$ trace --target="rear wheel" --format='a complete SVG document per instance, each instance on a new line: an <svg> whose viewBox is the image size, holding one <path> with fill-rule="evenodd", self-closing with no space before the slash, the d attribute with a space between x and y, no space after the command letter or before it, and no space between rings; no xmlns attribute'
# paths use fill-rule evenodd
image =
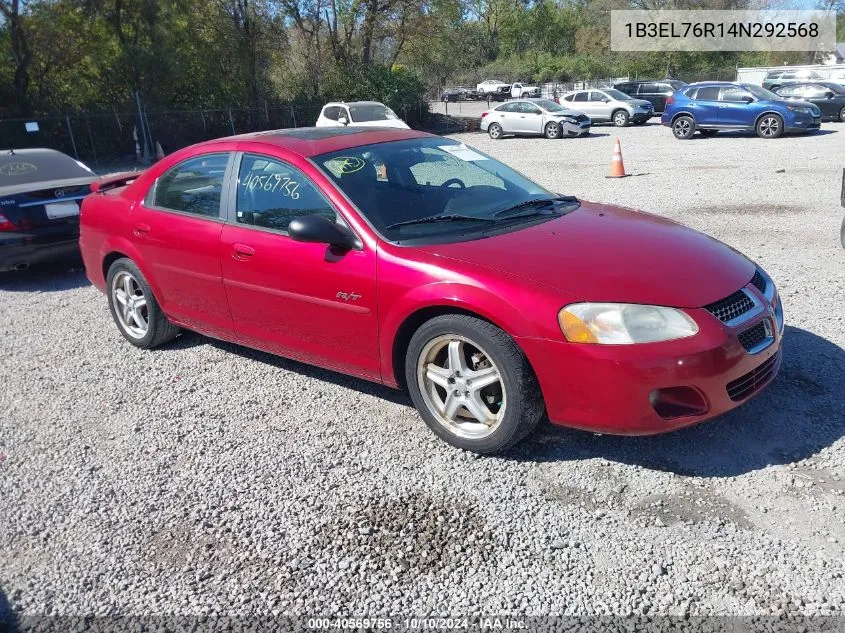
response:
<svg viewBox="0 0 845 633"><path fill-rule="evenodd" d="M841 226L840 233L840 240L843 248L845 248L845 218L844 218Z"/></svg>
<svg viewBox="0 0 845 633"><path fill-rule="evenodd" d="M181 330L169 322L159 306L147 282L135 263L126 257L117 260L110 266L107 277L107 293L110 310L121 334L132 344L143 349L151 349L174 339Z"/></svg>
<svg viewBox="0 0 845 633"><path fill-rule="evenodd" d="M845 122L845 106L843 106L839 112L838 117L839 121L841 122Z"/></svg>
<svg viewBox="0 0 845 633"><path fill-rule="evenodd" d="M618 110L613 113L612 118L614 125L618 127L626 127L629 121L629 117L628 113L624 110Z"/></svg>
<svg viewBox="0 0 845 633"><path fill-rule="evenodd" d="M756 129L756 133L760 138L771 139L782 136L784 129L783 119L779 115L773 114L766 114L757 122Z"/></svg>
<svg viewBox="0 0 845 633"><path fill-rule="evenodd" d="M559 124L555 122L549 122L545 127L544 133L546 138L551 139L558 139L561 135L561 128Z"/></svg>
<svg viewBox="0 0 845 633"><path fill-rule="evenodd" d="M488 128L488 133L491 139L496 140L501 138L503 134L503 130L501 126L497 123L492 123Z"/></svg>
<svg viewBox="0 0 845 633"><path fill-rule="evenodd" d="M405 365L406 381L413 401L427 425L441 439L458 448L484 454L501 451L523 439L537 426L544 414L544 404L538 383L527 361L511 338L502 330L488 322L466 315L443 315L424 323L413 336L409 345Z"/></svg>
<svg viewBox="0 0 845 633"><path fill-rule="evenodd" d="M683 140L691 139L695 131L695 123L691 116L679 116L672 124L672 131L676 139Z"/></svg>

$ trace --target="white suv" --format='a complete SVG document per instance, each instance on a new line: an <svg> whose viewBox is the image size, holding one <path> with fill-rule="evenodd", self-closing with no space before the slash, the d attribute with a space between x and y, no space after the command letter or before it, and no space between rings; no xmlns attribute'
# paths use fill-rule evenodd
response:
<svg viewBox="0 0 845 633"><path fill-rule="evenodd" d="M314 126L319 127L339 127L344 126L367 127L387 127L409 129L408 125L397 116L390 108L379 102L371 101L360 101L356 102L337 102L327 103L323 108Z"/></svg>
<svg viewBox="0 0 845 633"><path fill-rule="evenodd" d="M649 101L633 98L615 89L593 89L573 91L563 96L560 103L584 112L595 122L610 122L619 127L623 127L632 122L636 124L645 124L654 114L653 106Z"/></svg>

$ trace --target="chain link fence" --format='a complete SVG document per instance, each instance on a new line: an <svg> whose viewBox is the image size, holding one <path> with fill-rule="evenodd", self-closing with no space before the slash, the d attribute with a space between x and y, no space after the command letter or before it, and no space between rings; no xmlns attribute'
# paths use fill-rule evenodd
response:
<svg viewBox="0 0 845 633"><path fill-rule="evenodd" d="M109 112L85 113L29 118L0 119L0 150L45 147L56 149L98 168L125 164L132 161L151 162L156 158L157 145L166 154L201 141L238 134L277 129L313 126L322 108L322 104L295 104L273 105L266 104L262 107L246 109L233 108L174 111L133 110L128 108ZM401 105L395 112L414 127L449 128L447 124L428 114L428 102Z"/></svg>

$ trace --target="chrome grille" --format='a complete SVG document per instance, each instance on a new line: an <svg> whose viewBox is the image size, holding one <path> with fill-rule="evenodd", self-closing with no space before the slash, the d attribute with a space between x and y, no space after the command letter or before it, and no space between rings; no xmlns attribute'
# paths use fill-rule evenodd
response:
<svg viewBox="0 0 845 633"><path fill-rule="evenodd" d="M770 331L766 326L766 321L762 321L754 326L742 332L738 336L740 342L746 351L750 351L770 337Z"/></svg>
<svg viewBox="0 0 845 633"><path fill-rule="evenodd" d="M748 295L740 290L725 298L705 306L705 309L725 324L747 312L754 308L754 303Z"/></svg>
<svg viewBox="0 0 845 633"><path fill-rule="evenodd" d="M765 294L767 286L766 280L758 269L755 274L750 283L756 287L760 292Z"/></svg>
<svg viewBox="0 0 845 633"><path fill-rule="evenodd" d="M729 397L732 401L740 401L746 399L765 386L774 375L777 368L779 357L779 351L754 369L746 374L735 380L730 382L726 385L726 390Z"/></svg>

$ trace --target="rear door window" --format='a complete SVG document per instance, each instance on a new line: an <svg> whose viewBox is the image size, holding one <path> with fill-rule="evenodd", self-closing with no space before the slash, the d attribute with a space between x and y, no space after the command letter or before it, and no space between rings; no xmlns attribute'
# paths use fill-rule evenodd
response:
<svg viewBox="0 0 845 633"><path fill-rule="evenodd" d="M717 86L711 86L709 87L703 87L699 88L696 94L695 99L701 101L701 100L710 101L717 101L719 98L719 94L720 88Z"/></svg>
<svg viewBox="0 0 845 633"><path fill-rule="evenodd" d="M733 86L723 87L720 92L719 100L727 102L742 102L745 97L749 96L749 93L743 89Z"/></svg>
<svg viewBox="0 0 845 633"><path fill-rule="evenodd" d="M586 102L588 99L588 93L586 92L580 92L575 94L572 100L578 102Z"/></svg>
<svg viewBox="0 0 845 633"><path fill-rule="evenodd" d="M146 202L151 207L212 218L220 218L221 200L225 172L230 158L230 153L205 154L178 164L159 177Z"/></svg>

